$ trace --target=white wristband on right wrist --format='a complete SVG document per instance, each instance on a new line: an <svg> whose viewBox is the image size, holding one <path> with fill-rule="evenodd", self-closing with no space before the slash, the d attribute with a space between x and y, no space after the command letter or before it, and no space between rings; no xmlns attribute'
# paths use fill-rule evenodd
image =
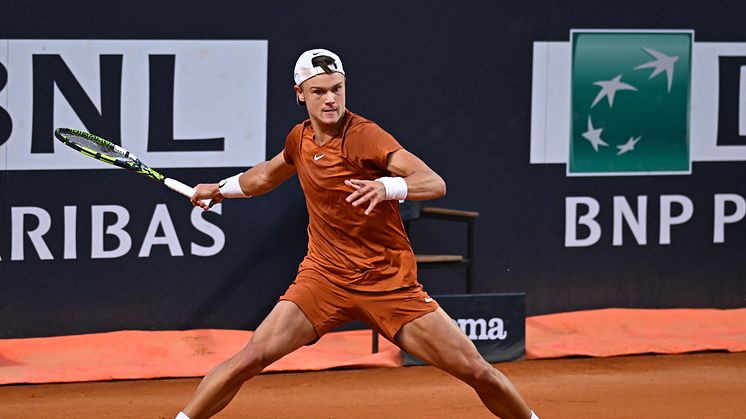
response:
<svg viewBox="0 0 746 419"><path fill-rule="evenodd" d="M382 177L375 180L383 183L386 191L386 200L404 200L408 193L408 188L405 179L401 177Z"/></svg>
<svg viewBox="0 0 746 419"><path fill-rule="evenodd" d="M242 173L233 176L222 180L218 184L221 195L226 198L233 198L248 197L242 190L240 186L239 178Z"/></svg>

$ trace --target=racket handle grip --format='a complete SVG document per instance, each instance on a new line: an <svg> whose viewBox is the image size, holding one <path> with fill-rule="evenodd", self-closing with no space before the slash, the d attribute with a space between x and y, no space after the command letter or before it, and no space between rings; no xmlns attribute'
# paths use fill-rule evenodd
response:
<svg viewBox="0 0 746 419"><path fill-rule="evenodd" d="M187 197L187 198L191 198L195 193L195 189L177 180L170 178L164 178L164 184L171 189ZM201 201L211 207L212 207L212 200L208 199L204 199Z"/></svg>

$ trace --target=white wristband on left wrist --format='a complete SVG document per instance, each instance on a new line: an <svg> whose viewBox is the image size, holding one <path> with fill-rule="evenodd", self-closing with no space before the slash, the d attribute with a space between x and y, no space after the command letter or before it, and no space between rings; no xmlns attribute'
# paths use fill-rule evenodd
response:
<svg viewBox="0 0 746 419"><path fill-rule="evenodd" d="M383 183L386 193L386 200L404 200L408 193L408 187L404 178L400 177L382 177L375 180Z"/></svg>

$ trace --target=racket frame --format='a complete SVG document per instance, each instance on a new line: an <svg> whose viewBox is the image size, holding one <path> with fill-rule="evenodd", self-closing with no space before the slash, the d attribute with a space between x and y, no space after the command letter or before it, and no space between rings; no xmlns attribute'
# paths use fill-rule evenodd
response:
<svg viewBox="0 0 746 419"><path fill-rule="evenodd" d="M193 196L195 192L193 188L175 179L167 177L143 163L137 156L120 146L93 134L83 131L70 128L57 128L54 132L55 137L64 144L83 154L103 162L123 168L148 177L162 183L169 188L189 198ZM76 142L68 137L68 134L76 135L92 141L112 150L117 153L122 155L122 158L113 157L99 152Z"/></svg>

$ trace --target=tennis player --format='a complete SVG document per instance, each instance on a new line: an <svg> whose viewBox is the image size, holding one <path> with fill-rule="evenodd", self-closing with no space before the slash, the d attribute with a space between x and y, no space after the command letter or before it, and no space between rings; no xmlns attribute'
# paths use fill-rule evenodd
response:
<svg viewBox="0 0 746 419"><path fill-rule="evenodd" d="M398 211L399 200L425 200L443 197L447 190L443 179L417 157L403 148L391 135L374 123L345 109L345 72L339 56L325 49L313 49L300 54L294 69L295 92L298 102L306 106L309 118L293 128L287 137L284 150L270 160L216 184L198 184L191 202L206 209L201 199L212 199L216 204L224 199L256 196L270 191L297 173L305 195L309 216L307 254L300 264L296 278L241 351L216 367L202 380L193 397L177 418L207 418L222 410L236 394L243 383L283 356L314 341L337 326L358 319L365 321L385 337L416 357L449 373L473 387L487 408L498 417L509 419L536 418L511 382L482 358L475 347L417 281L416 261Z"/></svg>

